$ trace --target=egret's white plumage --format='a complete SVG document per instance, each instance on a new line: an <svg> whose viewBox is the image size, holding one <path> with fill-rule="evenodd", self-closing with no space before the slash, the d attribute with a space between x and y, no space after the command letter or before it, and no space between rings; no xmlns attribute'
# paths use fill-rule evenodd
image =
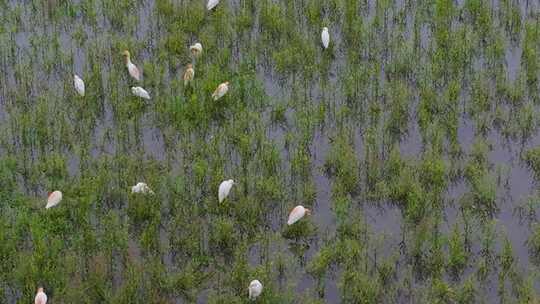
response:
<svg viewBox="0 0 540 304"><path fill-rule="evenodd" d="M212 98L215 100L217 100L224 96L228 91L229 87L228 88L229 82L224 82L219 85L214 92L213 91Z"/></svg>
<svg viewBox="0 0 540 304"><path fill-rule="evenodd" d="M35 300L35 304L46 304L47 302L47 296L44 292L42 287L40 287L39 289L38 287L38 292L36 293Z"/></svg>
<svg viewBox="0 0 540 304"><path fill-rule="evenodd" d="M126 66L130 75L136 80L139 81L140 79L140 74L141 74L139 70L136 66L136 65L132 63L130 59L130 55L129 51L125 50L123 53L124 57L125 55Z"/></svg>
<svg viewBox="0 0 540 304"><path fill-rule="evenodd" d="M287 223L288 225L292 225L306 215L307 214L308 216L311 212L310 210L300 205L298 205L290 212Z"/></svg>
<svg viewBox="0 0 540 304"><path fill-rule="evenodd" d="M198 42L190 46L190 50L193 55L195 56L199 56L202 52L203 51L202 44Z"/></svg>
<svg viewBox="0 0 540 304"><path fill-rule="evenodd" d="M219 186L218 193L218 197L220 204L229 194L231 189L234 184L234 180L231 179L223 181Z"/></svg>
<svg viewBox="0 0 540 304"><path fill-rule="evenodd" d="M194 72L195 74L192 64L188 64L185 71L183 75L184 84L185 86L190 82L192 81L194 77Z"/></svg>
<svg viewBox="0 0 540 304"><path fill-rule="evenodd" d="M85 94L85 86L84 82L78 75L74 75L74 86L76 90L79 95L84 96Z"/></svg>
<svg viewBox="0 0 540 304"><path fill-rule="evenodd" d="M249 294L249 299L254 299L261 295L263 288L263 286L260 281L256 280L252 280L254 281L251 281L248 288Z"/></svg>
<svg viewBox="0 0 540 304"><path fill-rule="evenodd" d="M46 209L48 209L55 206L59 204L62 199L62 195L63 196L61 191L55 190L57 191L50 192L48 195L47 203L46 205Z"/></svg>
<svg viewBox="0 0 540 304"><path fill-rule="evenodd" d="M144 99L150 99L150 96L148 92L141 87L132 87L131 90L134 95L140 97Z"/></svg>
<svg viewBox="0 0 540 304"><path fill-rule="evenodd" d="M209 0L207 4L207 8L208 10L212 10L213 8L217 6L220 0Z"/></svg>
<svg viewBox="0 0 540 304"><path fill-rule="evenodd" d="M327 27L323 27L322 34L321 32L321 37L322 43L325 49L328 48L330 40L329 32Z"/></svg>
<svg viewBox="0 0 540 304"><path fill-rule="evenodd" d="M154 192L149 188L147 184L142 182L138 182L135 186L132 186L132 193L141 193L145 194L149 193L150 194L154 194Z"/></svg>

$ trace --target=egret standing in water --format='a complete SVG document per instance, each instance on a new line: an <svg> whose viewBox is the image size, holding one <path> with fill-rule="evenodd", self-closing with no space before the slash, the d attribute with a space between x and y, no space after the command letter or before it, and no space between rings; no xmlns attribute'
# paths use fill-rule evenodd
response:
<svg viewBox="0 0 540 304"><path fill-rule="evenodd" d="M124 57L125 55L125 59L127 70L128 68L129 73L135 80L139 81L140 79L140 72L136 65L132 63L130 58L130 54L128 50L126 50L122 53Z"/></svg>
<svg viewBox="0 0 540 304"><path fill-rule="evenodd" d="M83 81L78 75L74 75L74 86L76 90L79 95L84 97L85 93L85 85Z"/></svg>
<svg viewBox="0 0 540 304"><path fill-rule="evenodd" d="M46 304L47 302L47 295L44 293L43 288L44 287L39 287L37 293L35 297L35 304Z"/></svg>
<svg viewBox="0 0 540 304"><path fill-rule="evenodd" d="M55 206L59 204L62 199L63 196L61 191L55 190L57 191L49 192L46 207L44 208L48 209Z"/></svg>
<svg viewBox="0 0 540 304"><path fill-rule="evenodd" d="M200 56L203 50L202 45L202 44L198 42L193 45L190 46L190 50L192 54L196 57Z"/></svg>
<svg viewBox="0 0 540 304"><path fill-rule="evenodd" d="M253 280L249 285L248 289L249 295L249 299L254 299L258 297L262 292L263 286L260 281L256 280Z"/></svg>
<svg viewBox="0 0 540 304"><path fill-rule="evenodd" d="M188 64L185 71L183 75L184 85L185 87L190 82L193 80L194 76L194 70L192 64Z"/></svg>
<svg viewBox="0 0 540 304"><path fill-rule="evenodd" d="M151 98L148 92L141 87L132 87L131 90L134 95L142 98L145 99L149 100Z"/></svg>
<svg viewBox="0 0 540 304"><path fill-rule="evenodd" d="M289 215L287 224L290 225L294 224L296 222L302 218L306 215L310 215L311 213L312 212L308 209L300 205L298 205L291 211Z"/></svg>
<svg viewBox="0 0 540 304"><path fill-rule="evenodd" d="M132 187L132 193L141 193L145 194L149 193L150 194L154 194L154 192L149 188L147 184L142 182L138 182L135 186Z"/></svg>
<svg viewBox="0 0 540 304"><path fill-rule="evenodd" d="M322 43L325 49L328 48L330 40L329 32L327 27L323 27L322 34L321 32L321 37Z"/></svg>
<svg viewBox="0 0 540 304"><path fill-rule="evenodd" d="M207 8L208 10L212 10L213 8L217 6L220 0L209 0L207 4Z"/></svg>
<svg viewBox="0 0 540 304"><path fill-rule="evenodd" d="M228 91L229 87L228 88L229 83L228 80L227 82L221 83L212 94L212 98L215 100L217 100L224 96Z"/></svg>
<svg viewBox="0 0 540 304"><path fill-rule="evenodd" d="M220 203L229 195L231 189L234 184L234 180L231 179L223 181L219 186L218 193L218 199Z"/></svg>

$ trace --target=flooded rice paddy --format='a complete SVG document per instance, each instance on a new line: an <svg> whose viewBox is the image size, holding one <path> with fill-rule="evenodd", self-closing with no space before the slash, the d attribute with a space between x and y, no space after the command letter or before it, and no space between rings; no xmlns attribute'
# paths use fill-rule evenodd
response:
<svg viewBox="0 0 540 304"><path fill-rule="evenodd" d="M54 303L248 303L248 283L257 278L265 288L255 303L538 303L540 299L540 192L540 84L540 5L536 1L494 0L431 1L311 0L223 0L209 12L204 0L176 0L0 1L0 303L31 303L40 284ZM138 83L129 76L121 54L126 48L144 76ZM313 214L288 227L288 212L298 204L310 208ZM218 184L231 177L237 183L226 200L218 204ZM57 207L45 210L48 191L61 190L65 197ZM229 93L216 102L210 97L215 87L229 80ZM181 77L188 62L195 66L194 82L186 87ZM131 194L131 186L145 181L156 195ZM73 73L85 80L86 96L80 97L73 87ZM148 102L132 95L130 86L143 86L152 97ZM329 27L330 48L321 47L321 29ZM188 47L198 41L203 45L202 55L194 58Z"/></svg>

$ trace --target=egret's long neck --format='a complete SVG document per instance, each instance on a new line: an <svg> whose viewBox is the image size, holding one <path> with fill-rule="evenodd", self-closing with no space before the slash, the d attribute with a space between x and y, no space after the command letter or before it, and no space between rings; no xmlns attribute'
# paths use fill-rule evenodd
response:
<svg viewBox="0 0 540 304"><path fill-rule="evenodd" d="M126 57L125 61L127 66L128 65L132 62L131 61L129 55L127 56Z"/></svg>

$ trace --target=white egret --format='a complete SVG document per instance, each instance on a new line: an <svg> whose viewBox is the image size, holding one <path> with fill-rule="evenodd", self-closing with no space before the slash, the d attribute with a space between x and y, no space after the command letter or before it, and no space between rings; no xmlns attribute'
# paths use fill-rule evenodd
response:
<svg viewBox="0 0 540 304"><path fill-rule="evenodd" d="M85 86L84 82L78 75L74 75L74 86L77 92L80 96L84 96L85 94Z"/></svg>
<svg viewBox="0 0 540 304"><path fill-rule="evenodd" d="M192 81L194 77L194 72L195 74L192 64L188 64L185 71L183 75L184 85L185 86L190 82Z"/></svg>
<svg viewBox="0 0 540 304"><path fill-rule="evenodd" d="M249 299L254 299L261 295L263 288L263 286L260 281L256 280L253 280L249 285L248 292L249 290Z"/></svg>
<svg viewBox="0 0 540 304"><path fill-rule="evenodd" d="M61 191L55 190L57 191L50 192L48 193L48 197L46 207L46 209L48 209L55 206L59 204L62 199L63 196Z"/></svg>
<svg viewBox="0 0 540 304"><path fill-rule="evenodd" d="M311 213L312 212L308 209L300 205L298 205L290 212L287 223L288 225L292 225L306 215L310 215Z"/></svg>
<svg viewBox="0 0 540 304"><path fill-rule="evenodd" d="M135 186L132 187L132 193L141 193L145 194L149 193L150 194L154 194L154 192L149 188L147 184L142 182L138 182Z"/></svg>
<svg viewBox="0 0 540 304"><path fill-rule="evenodd" d="M37 293L35 297L35 304L46 304L47 302L47 296L44 292L42 287L39 287Z"/></svg>
<svg viewBox="0 0 540 304"><path fill-rule="evenodd" d="M212 98L215 100L217 100L224 96L228 91L229 87L229 82L227 81L228 82L221 83L212 94Z"/></svg>
<svg viewBox="0 0 540 304"><path fill-rule="evenodd" d="M190 50L193 55L197 57L200 56L203 50L202 45L202 44L198 42L193 45L190 46Z"/></svg>
<svg viewBox="0 0 540 304"><path fill-rule="evenodd" d="M218 199L220 203L229 195L231 189L234 184L234 180L231 179L223 181L219 186L218 193Z"/></svg>
<svg viewBox="0 0 540 304"><path fill-rule="evenodd" d="M208 10L212 10L213 8L217 6L220 0L209 0L207 4L207 8Z"/></svg>
<svg viewBox="0 0 540 304"><path fill-rule="evenodd" d="M146 90L141 87L132 87L131 90L134 95L142 98L145 99L149 100L151 98L149 94Z"/></svg>
<svg viewBox="0 0 540 304"><path fill-rule="evenodd" d="M130 54L128 50L126 50L122 53L124 57L125 56L126 67L127 67L129 73L135 80L139 81L140 79L141 74L139 70L136 66L136 65L132 63L130 58Z"/></svg>
<svg viewBox="0 0 540 304"><path fill-rule="evenodd" d="M325 49L328 48L330 40L329 32L327 27L323 27L322 34L321 32L321 37L322 43Z"/></svg>

